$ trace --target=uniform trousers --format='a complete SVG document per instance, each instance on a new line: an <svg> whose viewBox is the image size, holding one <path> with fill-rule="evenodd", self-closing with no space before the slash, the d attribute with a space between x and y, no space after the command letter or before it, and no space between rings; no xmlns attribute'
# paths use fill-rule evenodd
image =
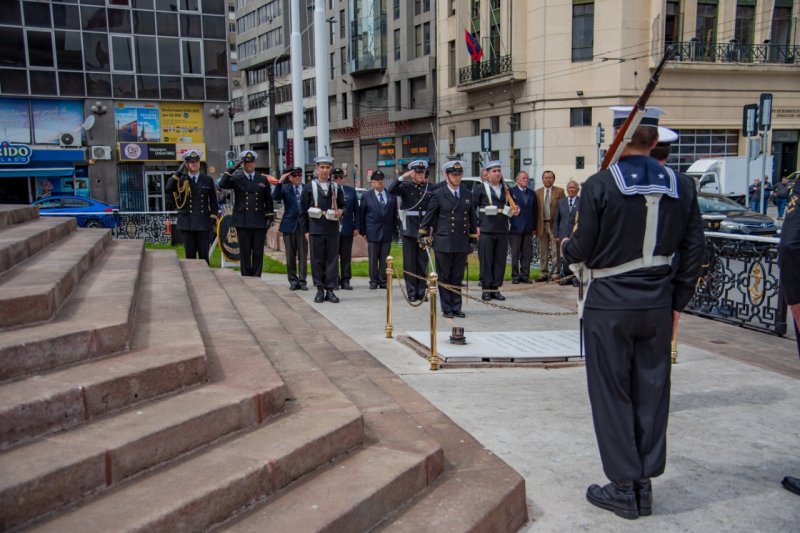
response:
<svg viewBox="0 0 800 533"><path fill-rule="evenodd" d="M586 308L583 315L585 336L587 377L589 396L597 441L605 475L612 481L636 480L658 476L664 472L666 457L666 434L670 397L670 375L671 371L670 348L672 325L671 308L619 310Z"/></svg>
<svg viewBox="0 0 800 533"><path fill-rule="evenodd" d="M435 257L436 268L438 277L438 282L455 286L456 293L445 289L440 286L439 290L442 312L447 313L452 313L461 311L462 301L460 290L463 279L468 254L465 252L454 253L444 252L436 252Z"/></svg>
<svg viewBox="0 0 800 533"><path fill-rule="evenodd" d="M380 241L368 241L368 253L369 275L370 285L376 284L381 286L385 286L387 282L386 270L387 268L387 258L391 249L391 241L386 242Z"/></svg>
<svg viewBox="0 0 800 533"><path fill-rule="evenodd" d="M530 233L524 234L519 234L509 233L508 237L511 251L511 258L512 280L517 281L527 281L530 277L530 267L532 259L532 237Z"/></svg>
<svg viewBox="0 0 800 533"><path fill-rule="evenodd" d="M307 277L307 268L308 246L303 229L299 227L292 233L284 233L283 237L287 261L287 273L289 282L305 282Z"/></svg>
<svg viewBox="0 0 800 533"><path fill-rule="evenodd" d="M423 278L427 278L427 269L429 260L427 252L419 246L417 238L402 236L403 254L403 268L407 271ZM408 275L404 275L407 293L409 298L424 298L426 293L427 285L425 279L418 279Z"/></svg>
<svg viewBox="0 0 800 533"><path fill-rule="evenodd" d="M210 231L196 231L180 230L185 250L185 257L188 259L199 259L204 260L209 264L209 251Z"/></svg>
<svg viewBox="0 0 800 533"><path fill-rule="evenodd" d="M552 233L552 226L550 221L544 221L544 233L538 237L540 246L540 270L542 276L548 275L552 272L557 273L560 266L560 249Z"/></svg>
<svg viewBox="0 0 800 533"><path fill-rule="evenodd" d="M263 256L266 233L266 228L246 228L236 227L240 253L240 268L242 276L246 276L261 277L263 266Z"/></svg>
<svg viewBox="0 0 800 533"><path fill-rule="evenodd" d="M351 268L352 250L354 236L349 236L339 235L339 262L340 274L339 279L340 283L344 281L349 281L352 276Z"/></svg>
<svg viewBox="0 0 800 533"><path fill-rule="evenodd" d="M503 283L506 261L508 250L508 235L505 233L481 233L478 242L478 251L480 270L479 278L483 289L498 289Z"/></svg>
<svg viewBox="0 0 800 533"><path fill-rule="evenodd" d="M310 248L312 280L315 287L327 290L334 290L338 288L338 270L339 234L325 235L318 235L310 234Z"/></svg>

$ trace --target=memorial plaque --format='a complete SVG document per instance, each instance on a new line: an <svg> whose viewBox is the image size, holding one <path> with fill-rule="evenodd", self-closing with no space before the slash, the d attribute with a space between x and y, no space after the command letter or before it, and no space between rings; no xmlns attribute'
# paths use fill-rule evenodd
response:
<svg viewBox="0 0 800 533"><path fill-rule="evenodd" d="M564 360L581 357L579 330L561 330L553 331L465 332L467 345L452 344L447 341L450 331L437 331L437 350L439 357L445 361L460 362L500 361L511 362ZM430 350L430 331L412 331L406 334L415 341Z"/></svg>

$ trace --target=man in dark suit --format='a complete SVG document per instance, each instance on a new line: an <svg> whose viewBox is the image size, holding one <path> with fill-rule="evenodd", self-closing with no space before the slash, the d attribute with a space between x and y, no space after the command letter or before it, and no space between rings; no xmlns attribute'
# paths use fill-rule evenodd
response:
<svg viewBox="0 0 800 533"><path fill-rule="evenodd" d="M246 150L240 153L240 163L232 170L233 174L226 172L220 182L220 188L234 190L235 195L232 222L236 229L240 252L240 268L242 276L261 277L263 265L263 256L266 232L273 220L274 212L270 186L265 176L255 172L257 154L251 150ZM242 173L236 171L241 164L244 169Z"/></svg>
<svg viewBox="0 0 800 533"><path fill-rule="evenodd" d="M519 208L513 210L507 203L501 169L502 161L489 161L485 168L487 175L487 180L473 188L472 193L473 205L478 223L478 253L480 265L480 281L483 289L482 300L487 301L493 299L506 300L499 290L503 283L508 247L508 240L509 218L519 214Z"/></svg>
<svg viewBox="0 0 800 533"><path fill-rule="evenodd" d="M293 167L280 177L279 184L275 186L273 200L278 201L283 201L284 211L279 228L283 238L286 255L287 273L290 286L290 290L308 290L307 283L307 264L308 244L305 238L306 228L301 224L300 209L300 201L303 188L302 178L303 172L301 168Z"/></svg>
<svg viewBox="0 0 800 533"><path fill-rule="evenodd" d="M344 206L340 220L339 253L339 266L340 270L339 279L339 288L346 290L352 290L350 283L352 275L351 266L352 250L354 235L358 235L358 231L357 227L359 220L359 205L357 195L355 189L344 184L344 171L340 168L333 168L332 173L333 181L342 189L344 196Z"/></svg>
<svg viewBox="0 0 800 533"><path fill-rule="evenodd" d="M568 238L572 235L580 199L578 195L579 189L578 183L574 180L570 180L566 187L567 197L560 200L557 205L555 216L553 220L553 235L556 241L556 245L559 246L562 239ZM572 284L578 286L578 280L571 275L566 261L562 257L560 269L561 278L558 283L562 285Z"/></svg>
<svg viewBox="0 0 800 533"><path fill-rule="evenodd" d="M384 189L384 174L379 170L371 175L372 190L363 193L360 211L360 229L368 241L369 281L370 289L386 288L386 259L390 252L397 210L397 202L395 197L387 193Z"/></svg>
<svg viewBox="0 0 800 533"><path fill-rule="evenodd" d="M177 226L180 231L187 259L202 259L209 263L209 250L210 232L214 229L211 218L218 215L218 206L216 189L212 178L200 173L200 165L201 153L196 150L189 150L183 156L184 162L176 173L171 176L166 185L166 192L173 194L176 206L179 213Z"/></svg>
<svg viewBox="0 0 800 533"><path fill-rule="evenodd" d="M555 272L560 262L560 248L556 245L552 230L552 222L559 200L565 197L564 189L553 185L556 177L553 171L545 170L542 175L543 186L535 191L539 209L537 215L536 233L540 243L540 274L536 281L544 281L548 280L551 272ZM558 275L553 273L554 278Z"/></svg>
<svg viewBox="0 0 800 533"><path fill-rule="evenodd" d="M453 286L455 292L440 287L439 292L444 318L465 317L461 309L462 301L460 291L468 255L476 237L477 221L469 189L460 183L465 163L461 161L451 161L444 164L442 168L447 185L436 190L430 199L427 212L420 224L419 232L421 237L432 236L438 281Z"/></svg>
<svg viewBox="0 0 800 533"><path fill-rule="evenodd" d="M344 204L343 190L329 179L333 160L330 156L320 156L314 159L316 166L316 179L307 184L301 196L301 218L303 226L307 230L306 237L310 244L312 279L317 291L314 301L318 303L325 302L338 303L339 299L334 292L338 285L339 222Z"/></svg>
<svg viewBox="0 0 800 533"><path fill-rule="evenodd" d="M520 210L520 214L510 219L509 238L511 254L512 284L524 283L528 284L532 283L529 276L532 257L532 240L536 225L536 215L537 211L536 196L532 190L528 188L529 176L527 172L521 170L516 177L516 186L511 189L511 194Z"/></svg>

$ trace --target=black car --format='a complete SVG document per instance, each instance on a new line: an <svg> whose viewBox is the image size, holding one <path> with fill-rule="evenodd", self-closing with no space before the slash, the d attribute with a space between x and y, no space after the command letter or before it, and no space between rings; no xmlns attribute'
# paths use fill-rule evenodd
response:
<svg viewBox="0 0 800 533"><path fill-rule="evenodd" d="M704 217L706 230L727 233L760 236L771 236L777 233L779 228L771 217L749 210L738 203L721 195L700 192L698 196L698 202L701 215L718 215L718 217Z"/></svg>

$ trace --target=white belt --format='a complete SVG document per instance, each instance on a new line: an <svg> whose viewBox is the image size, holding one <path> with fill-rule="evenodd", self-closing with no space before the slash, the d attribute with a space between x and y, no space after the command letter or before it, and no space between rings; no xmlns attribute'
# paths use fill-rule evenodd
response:
<svg viewBox="0 0 800 533"><path fill-rule="evenodd" d="M649 266L651 267L662 266L671 264L672 256L653 255L649 265L645 265L645 259L641 257L613 267L598 269L585 269L585 274L589 280L603 278L618 275Z"/></svg>
<svg viewBox="0 0 800 533"><path fill-rule="evenodd" d="M405 211L406 216L424 216L426 213L426 211Z"/></svg>

